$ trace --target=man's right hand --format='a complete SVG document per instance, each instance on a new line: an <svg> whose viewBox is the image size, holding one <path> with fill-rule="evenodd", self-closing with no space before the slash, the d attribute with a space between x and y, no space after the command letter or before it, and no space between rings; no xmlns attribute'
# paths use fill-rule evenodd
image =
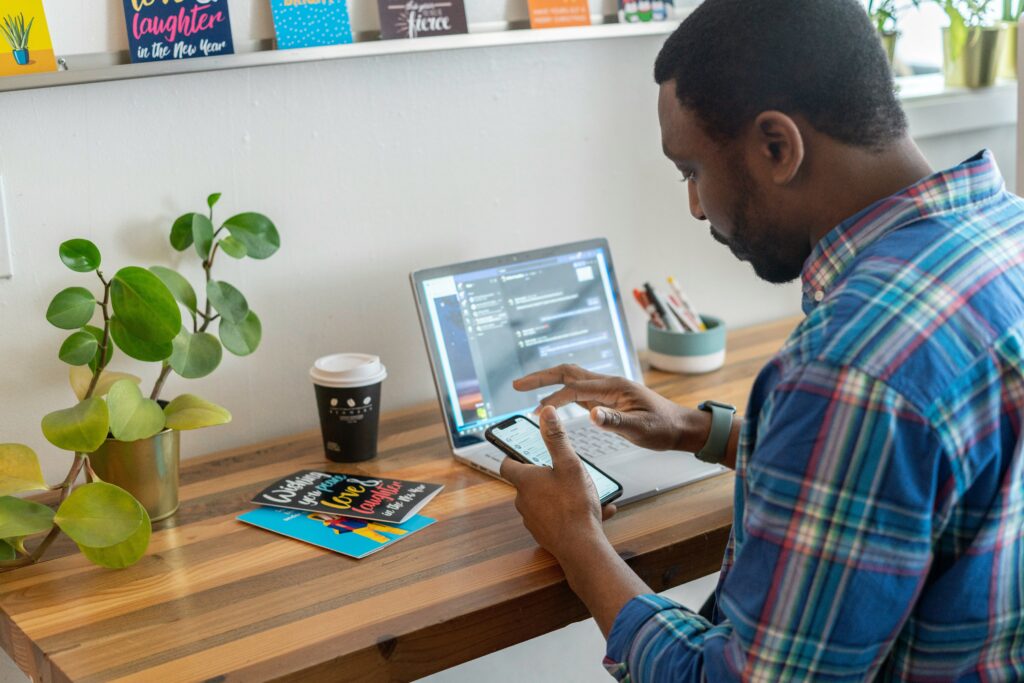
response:
<svg viewBox="0 0 1024 683"><path fill-rule="evenodd" d="M556 408L574 402L589 410L595 425L618 434L639 446L654 450L696 451L703 447L710 431L710 415L706 412L682 407L640 384L618 377L590 372L576 365L562 365L530 374L513 382L513 387L520 391L533 391L542 387L560 384L564 386L542 400L540 406L552 405Z"/></svg>

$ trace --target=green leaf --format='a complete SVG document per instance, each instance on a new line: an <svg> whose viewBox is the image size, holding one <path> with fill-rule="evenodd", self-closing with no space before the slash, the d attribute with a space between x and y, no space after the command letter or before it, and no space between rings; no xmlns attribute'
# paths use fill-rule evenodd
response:
<svg viewBox="0 0 1024 683"><path fill-rule="evenodd" d="M94 337L97 343L97 347L103 343L103 330L95 326L87 325L83 329ZM106 350L103 366L105 368L110 362L114 355L114 345L108 343ZM100 348L97 348L97 351L93 358L87 363L90 370L95 371L99 363Z"/></svg>
<svg viewBox="0 0 1024 683"><path fill-rule="evenodd" d="M110 297L113 310L128 331L142 340L154 342L170 342L181 328L181 312L171 292L157 276L143 268L131 266L120 269L111 283Z"/></svg>
<svg viewBox="0 0 1024 683"><path fill-rule="evenodd" d="M53 526L54 514L52 509L39 503L9 496L0 497L0 537L5 539L14 537L27 536L47 531Z"/></svg>
<svg viewBox="0 0 1024 683"><path fill-rule="evenodd" d="M171 269L159 266L152 266L149 270L155 274L167 287L171 292L175 299L184 305L193 313L197 311L197 298L194 290L188 280L175 271Z"/></svg>
<svg viewBox="0 0 1024 683"><path fill-rule="evenodd" d="M208 196L207 201L208 206L212 210L221 197L223 193L217 192L218 193L213 193Z"/></svg>
<svg viewBox="0 0 1024 683"><path fill-rule="evenodd" d="M163 430L165 425L165 416L160 406L156 401L144 398L138 386L130 380L125 379L114 383L110 388L107 395L110 425L110 431L116 439L126 442L149 438Z"/></svg>
<svg viewBox="0 0 1024 683"><path fill-rule="evenodd" d="M191 379L203 377L213 372L221 361L223 352L220 342L211 334L205 332L191 333L183 327L173 342L173 350L169 362L173 370L180 376Z"/></svg>
<svg viewBox="0 0 1024 683"><path fill-rule="evenodd" d="M125 540L112 546L101 548L93 548L79 544L80 551L93 563L106 568L119 569L127 567L138 561L144 554L148 546L152 531L150 518L145 508L140 505L142 519L136 531Z"/></svg>
<svg viewBox="0 0 1024 683"><path fill-rule="evenodd" d="M41 427L45 438L60 449L87 453L95 451L106 439L109 427L109 416L106 401L97 397L91 397L70 408L51 412L42 419Z"/></svg>
<svg viewBox="0 0 1024 683"><path fill-rule="evenodd" d="M170 242L173 248L179 251L183 251L193 244L193 237L192 226L194 213L186 213L175 220L170 233Z"/></svg>
<svg viewBox="0 0 1024 683"><path fill-rule="evenodd" d="M81 287L72 287L63 290L56 295L49 305L46 314L46 319L56 327L69 330L81 328L91 320L96 309L97 302L90 291Z"/></svg>
<svg viewBox="0 0 1024 683"><path fill-rule="evenodd" d="M193 214L192 227L192 234L197 252L204 261L209 258L214 232L213 226L209 218L200 214Z"/></svg>
<svg viewBox="0 0 1024 683"><path fill-rule="evenodd" d="M70 365L86 365L95 357L98 347L97 339L89 332L84 330L79 330L68 337L60 347L58 355L62 361Z"/></svg>
<svg viewBox="0 0 1024 683"><path fill-rule="evenodd" d="M82 239L72 239L62 243L59 248L59 254L62 261L69 269L78 272L90 272L96 270L101 262L101 255L95 244L88 240Z"/></svg>
<svg viewBox="0 0 1024 683"><path fill-rule="evenodd" d="M123 379L129 379L137 384L141 384L141 378L127 373L117 372L105 369L101 373L93 393L93 397L100 397L105 395L114 382ZM70 386L78 399L83 400L90 384L93 373L81 366L70 367L69 378Z"/></svg>
<svg viewBox="0 0 1024 683"><path fill-rule="evenodd" d="M261 323L255 312L250 310L245 319L239 324L232 323L225 318L220 319L218 332L222 343L227 350L236 355L243 356L251 354L258 348L262 333Z"/></svg>
<svg viewBox="0 0 1024 683"><path fill-rule="evenodd" d="M149 362L160 361L169 358L173 350L172 341L152 342L141 339L128 331L122 322L120 317L115 315L110 318L110 329L111 337L119 348L127 355L138 360Z"/></svg>
<svg viewBox="0 0 1024 683"><path fill-rule="evenodd" d="M44 490L48 488L42 473L37 456L33 450L25 445L13 443L0 444L0 496L4 496L27 491Z"/></svg>
<svg viewBox="0 0 1024 683"><path fill-rule="evenodd" d="M137 500L121 488L107 482L91 482L75 488L59 507L53 521L79 545L91 548L106 548L125 541L135 533L145 517L145 512Z"/></svg>
<svg viewBox="0 0 1024 683"><path fill-rule="evenodd" d="M227 254L232 257L238 259L244 258L246 256L247 252L245 245L237 239L230 235L219 241L220 248Z"/></svg>
<svg viewBox="0 0 1024 683"><path fill-rule="evenodd" d="M195 429L229 423L232 418L231 413L222 407L190 394L184 394L171 401L164 409L167 427L180 431Z"/></svg>
<svg viewBox="0 0 1024 683"><path fill-rule="evenodd" d="M14 547L4 540L0 540L0 561L16 559L16 553Z"/></svg>
<svg viewBox="0 0 1024 683"><path fill-rule="evenodd" d="M240 323L244 321L249 312L249 308L246 299L238 289L226 282L212 280L207 283L207 296L214 309L225 319L234 323Z"/></svg>
<svg viewBox="0 0 1024 683"><path fill-rule="evenodd" d="M274 224L263 214L248 212L231 217L224 223L224 227L237 239L245 245L248 256L254 259L266 259L273 255L278 249L280 245L280 237Z"/></svg>

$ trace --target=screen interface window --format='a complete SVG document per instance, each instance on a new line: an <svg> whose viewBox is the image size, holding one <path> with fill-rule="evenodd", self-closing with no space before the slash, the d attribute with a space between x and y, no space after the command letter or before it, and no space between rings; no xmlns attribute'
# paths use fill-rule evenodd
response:
<svg viewBox="0 0 1024 683"><path fill-rule="evenodd" d="M512 415L532 409L552 387L535 393L513 390L512 379L563 363L574 363L595 372L632 377L632 363L624 338L604 249L595 249L425 280L422 285L439 354L439 363L457 436L481 438L484 428Z"/></svg>
<svg viewBox="0 0 1024 683"><path fill-rule="evenodd" d="M524 419L517 419L507 427L494 429L493 433L500 439L519 453L528 461L536 465L551 467L551 458L539 429L533 424ZM618 484L584 461L585 466L595 485L599 499L603 499L618 489Z"/></svg>

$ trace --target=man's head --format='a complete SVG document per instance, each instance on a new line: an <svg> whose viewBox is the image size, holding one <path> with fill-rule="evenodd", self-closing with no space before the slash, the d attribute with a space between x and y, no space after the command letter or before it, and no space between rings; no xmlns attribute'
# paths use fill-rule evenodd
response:
<svg viewBox="0 0 1024 683"><path fill-rule="evenodd" d="M775 283L795 279L823 227L820 207L830 171L848 159L880 157L891 145L906 138L907 123L895 93L890 67L874 28L858 0L705 0L665 43L655 63L655 79L660 86L659 111L665 153L689 180L690 208L696 218L710 220L713 237L727 245L739 259L750 261L759 277Z"/></svg>

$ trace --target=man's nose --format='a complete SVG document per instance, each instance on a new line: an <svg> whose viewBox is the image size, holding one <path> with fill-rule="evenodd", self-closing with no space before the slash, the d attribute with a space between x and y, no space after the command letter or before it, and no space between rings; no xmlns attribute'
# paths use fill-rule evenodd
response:
<svg viewBox="0 0 1024 683"><path fill-rule="evenodd" d="M687 182L689 200L691 213L696 220L707 220L700 203L697 190L694 181Z"/></svg>

